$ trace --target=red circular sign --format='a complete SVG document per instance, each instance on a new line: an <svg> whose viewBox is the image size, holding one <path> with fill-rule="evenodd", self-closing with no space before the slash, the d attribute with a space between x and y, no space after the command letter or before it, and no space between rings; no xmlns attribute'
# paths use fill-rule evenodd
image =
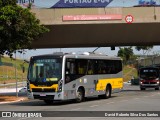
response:
<svg viewBox="0 0 160 120"><path fill-rule="evenodd" d="M133 16L132 15L128 15L125 17L125 21L128 23L132 23L133 21Z"/></svg>

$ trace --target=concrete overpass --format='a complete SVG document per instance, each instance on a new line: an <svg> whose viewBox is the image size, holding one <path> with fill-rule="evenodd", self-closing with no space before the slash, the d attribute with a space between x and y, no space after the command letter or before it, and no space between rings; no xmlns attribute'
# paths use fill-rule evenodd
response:
<svg viewBox="0 0 160 120"><path fill-rule="evenodd" d="M40 19L41 23L48 27L50 30L50 32L45 34L32 43L32 47L37 48L53 48L76 47L94 47L119 46L142 45L160 45L160 7L133 7L131 8L83 8L51 9L32 9L32 12L35 13L37 18ZM116 20L101 20L81 21L63 21L62 17L65 15L107 15L110 14L118 14L122 15L122 19ZM124 18L128 15L132 15L134 18L133 24L127 24Z"/></svg>

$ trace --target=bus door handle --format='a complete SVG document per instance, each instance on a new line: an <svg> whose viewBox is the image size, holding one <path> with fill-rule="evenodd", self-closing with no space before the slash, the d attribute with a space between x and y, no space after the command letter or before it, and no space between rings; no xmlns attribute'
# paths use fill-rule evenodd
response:
<svg viewBox="0 0 160 120"><path fill-rule="evenodd" d="M94 80L94 84L97 84L98 82L98 80Z"/></svg>

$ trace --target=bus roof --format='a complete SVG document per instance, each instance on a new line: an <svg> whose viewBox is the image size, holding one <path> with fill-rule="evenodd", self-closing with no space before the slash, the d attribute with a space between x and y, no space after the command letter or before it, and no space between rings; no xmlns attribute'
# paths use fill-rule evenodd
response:
<svg viewBox="0 0 160 120"><path fill-rule="evenodd" d="M113 56L109 56L102 54L92 53L86 52L82 54L71 53L67 53L58 52L51 54L47 54L41 55L33 56L30 58L41 57L51 57L49 56L61 57L59 56L64 57L62 56L69 58L83 58L86 59L84 58L97 59L110 59L119 60L123 60L119 57Z"/></svg>

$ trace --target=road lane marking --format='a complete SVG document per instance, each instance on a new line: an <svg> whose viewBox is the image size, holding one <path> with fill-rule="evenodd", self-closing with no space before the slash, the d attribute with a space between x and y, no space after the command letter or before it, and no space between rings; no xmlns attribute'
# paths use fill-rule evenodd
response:
<svg viewBox="0 0 160 120"><path fill-rule="evenodd" d="M107 104L111 104L115 102L108 102L110 103L105 103Z"/></svg>
<svg viewBox="0 0 160 120"><path fill-rule="evenodd" d="M150 97L148 96L142 96L145 97Z"/></svg>
<svg viewBox="0 0 160 120"><path fill-rule="evenodd" d="M135 100L141 99L139 98L135 98Z"/></svg>
<svg viewBox="0 0 160 120"><path fill-rule="evenodd" d="M152 97L156 95L154 95L154 94L150 96Z"/></svg>
<svg viewBox="0 0 160 120"><path fill-rule="evenodd" d="M78 110L82 108L74 108L76 109L71 109L71 111Z"/></svg>
<svg viewBox="0 0 160 120"><path fill-rule="evenodd" d="M89 107L95 107L100 105L93 105Z"/></svg>
<svg viewBox="0 0 160 120"><path fill-rule="evenodd" d="M130 100L123 100L119 102L125 102Z"/></svg>

